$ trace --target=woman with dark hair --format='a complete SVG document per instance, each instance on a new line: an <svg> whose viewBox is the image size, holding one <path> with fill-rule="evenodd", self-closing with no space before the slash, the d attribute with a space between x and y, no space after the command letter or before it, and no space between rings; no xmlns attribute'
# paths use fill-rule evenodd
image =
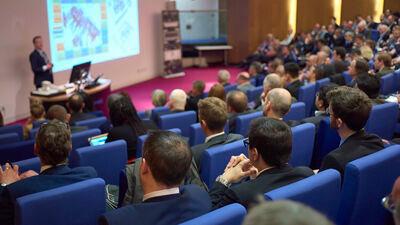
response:
<svg viewBox="0 0 400 225"><path fill-rule="evenodd" d="M134 106L131 101L130 97L127 95L122 93L120 94L114 94L109 96L108 103L110 119L113 126L108 134L106 142L111 142L117 140L124 140L127 142L128 154L128 159L134 158L136 153L136 149L137 137L146 133L148 129L153 129L155 128L154 124L145 123L140 119Z"/></svg>

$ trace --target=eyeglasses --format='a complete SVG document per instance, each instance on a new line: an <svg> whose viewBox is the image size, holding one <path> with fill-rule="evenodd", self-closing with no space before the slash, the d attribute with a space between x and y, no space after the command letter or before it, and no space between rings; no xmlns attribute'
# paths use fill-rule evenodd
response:
<svg viewBox="0 0 400 225"><path fill-rule="evenodd" d="M384 208L391 212L392 213L396 212L395 211L396 206L394 200L391 193L390 195L389 193L389 195L383 198L381 202Z"/></svg>
<svg viewBox="0 0 400 225"><path fill-rule="evenodd" d="M250 144L249 139L250 138L247 138L243 140L243 144L247 149L249 145Z"/></svg>

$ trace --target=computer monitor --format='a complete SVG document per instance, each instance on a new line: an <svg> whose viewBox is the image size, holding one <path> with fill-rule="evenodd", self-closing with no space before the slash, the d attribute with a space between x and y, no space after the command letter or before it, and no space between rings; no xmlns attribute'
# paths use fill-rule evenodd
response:
<svg viewBox="0 0 400 225"><path fill-rule="evenodd" d="M87 73L89 73L91 64L91 61L83 63L82 64L74 65L72 69L69 82L72 83L81 79L82 74L86 72Z"/></svg>

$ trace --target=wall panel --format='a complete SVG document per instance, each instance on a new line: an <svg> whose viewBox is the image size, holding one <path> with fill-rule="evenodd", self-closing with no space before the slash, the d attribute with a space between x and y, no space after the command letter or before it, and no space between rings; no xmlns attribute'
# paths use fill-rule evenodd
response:
<svg viewBox="0 0 400 225"><path fill-rule="evenodd" d="M334 15L333 0L297 0L297 32L304 31L310 31L317 22L321 24L326 25L330 23L330 18Z"/></svg>
<svg viewBox="0 0 400 225"><path fill-rule="evenodd" d="M354 20L355 16L360 15L364 17L368 15L373 15L374 14L375 0L343 0L342 3L342 12L341 16L342 20Z"/></svg>
<svg viewBox="0 0 400 225"><path fill-rule="evenodd" d="M384 3L384 10L389 9L391 9L393 11L400 11L400 0L385 0Z"/></svg>

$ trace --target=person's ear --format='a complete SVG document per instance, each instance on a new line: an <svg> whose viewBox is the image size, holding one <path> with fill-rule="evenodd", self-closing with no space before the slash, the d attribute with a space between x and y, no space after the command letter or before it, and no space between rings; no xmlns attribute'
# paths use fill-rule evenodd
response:
<svg viewBox="0 0 400 225"><path fill-rule="evenodd" d="M66 119L65 123L69 123L70 122L71 114L67 113L65 119Z"/></svg>
<svg viewBox="0 0 400 225"><path fill-rule="evenodd" d="M258 160L260 156L258 152L257 148L253 147L251 148L249 148L249 158L252 162L256 162Z"/></svg>
<svg viewBox="0 0 400 225"><path fill-rule="evenodd" d="M149 171L150 171L147 163L145 159L143 158L142 157L142 162L140 166L140 173L143 175L149 173Z"/></svg>
<svg viewBox="0 0 400 225"><path fill-rule="evenodd" d="M339 128L343 126L343 122L342 119L338 118L336 119L337 127Z"/></svg>
<svg viewBox="0 0 400 225"><path fill-rule="evenodd" d="M202 129L204 130L207 126L206 122L204 120L200 120L200 124Z"/></svg>

